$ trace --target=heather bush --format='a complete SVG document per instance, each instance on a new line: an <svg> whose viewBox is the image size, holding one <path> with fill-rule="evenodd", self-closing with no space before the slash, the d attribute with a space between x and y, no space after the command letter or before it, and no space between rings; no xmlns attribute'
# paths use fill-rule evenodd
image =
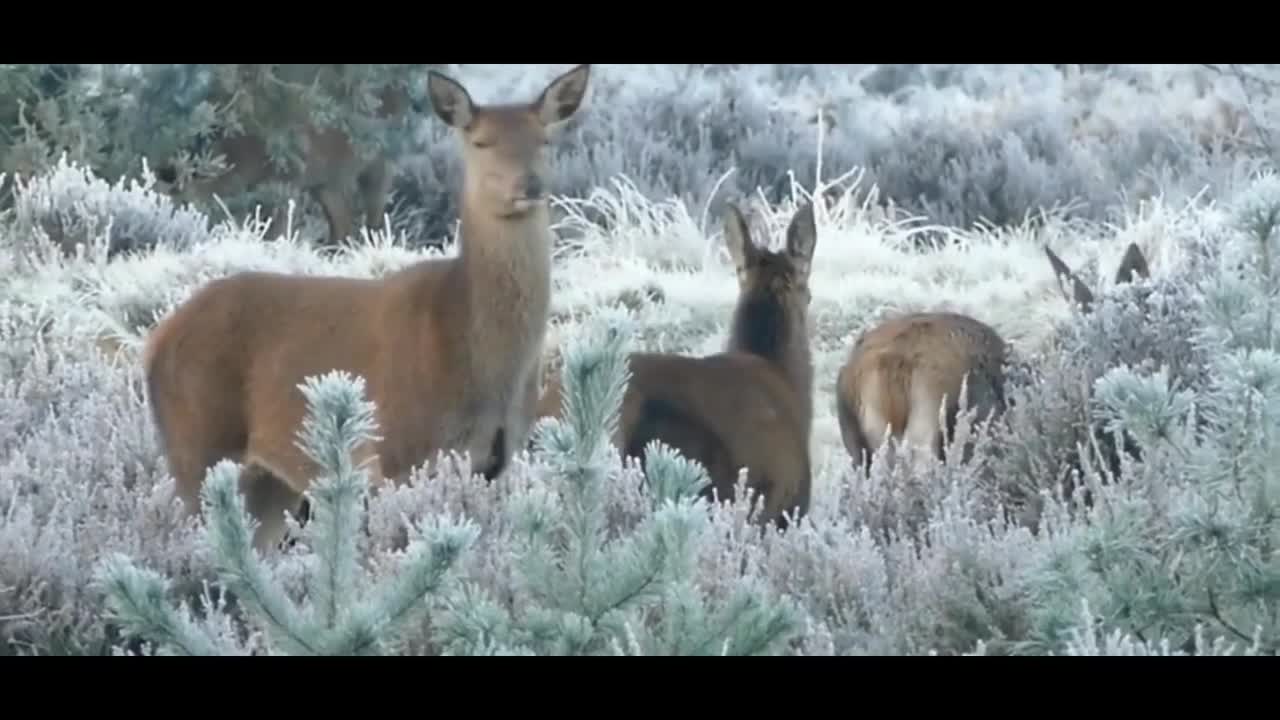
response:
<svg viewBox="0 0 1280 720"><path fill-rule="evenodd" d="M1034 356L1013 370L1014 385L1009 395L1010 408L999 425L1000 442L990 475L999 483L1006 501L1022 520L1035 525L1043 491L1056 492L1059 486L1071 496L1090 467L1109 474L1119 471L1120 455L1139 452L1128 436L1107 432L1097 420L1098 406L1094 392L1096 382L1115 366L1164 371L1174 383L1198 385L1207 379L1209 367L1205 349L1193 340L1203 321L1197 311L1201 296L1195 280L1206 270L1201 259L1204 252L1222 242L1222 219L1210 209L1200 209L1158 219L1159 241L1166 256L1185 258L1177 270L1148 280L1139 278L1109 288L1086 309L1073 302L1070 289L1065 287L1061 302L1072 309L1071 315L1054 322L1046 342L1033 350ZM1116 257L1106 257L1106 277L1114 275ZM1120 241L1143 233L1127 233L1116 239ZM1152 218L1138 218L1139 226Z"/></svg>
<svg viewBox="0 0 1280 720"><path fill-rule="evenodd" d="M1064 539L1063 546L1029 577L1037 612L1021 648L1060 650L1078 619L1079 602L1086 599L1097 624L1135 638L1189 652L1201 645L1205 631L1269 654L1276 652L1276 598L1269 575L1276 562L1271 549L1276 531L1274 502L1276 363L1272 328L1277 279L1269 267L1280 213L1280 183L1268 173L1234 199L1224 218L1227 224L1192 261L1134 302L1135 286L1121 302L1099 308L1098 316L1112 321L1090 322L1094 352L1114 352L1108 364L1097 364L1082 378L1088 397L1075 407L1079 418L1114 436L1124 433L1141 459L1122 455L1115 471L1095 462L1085 471L1093 496L1054 531Z"/></svg>
<svg viewBox="0 0 1280 720"><path fill-rule="evenodd" d="M139 180L122 178L113 185L94 175L85 167L72 165L65 154L51 170L27 180L17 179L14 190L12 240L19 244L12 250L21 263L32 255L65 254L99 254L105 257L132 250L160 246L181 250L209 239L208 216L194 209L176 206L155 190L155 177L148 172ZM24 263L16 269L27 270L31 265Z"/></svg>
<svg viewBox="0 0 1280 720"><path fill-rule="evenodd" d="M649 201L676 197L689 207L718 212L721 202L739 193L757 193L773 204L789 196L792 175L808 182L823 168L866 168L866 180L892 208L939 225L967 229L977 225L1013 226L1052 208L1070 216L1100 221L1155 195L1177 200L1196 196L1207 187L1227 191L1267 156L1260 148L1222 145L1252 127L1221 120L1242 115L1246 98L1226 79L1198 66L1118 66L1067 74L1048 65L992 66L907 66L891 84L877 79L901 66L603 66L594 71L590 112L574 120L554 152L559 193L580 198L624 174ZM423 154L406 157L397 187L397 226L432 240L449 233L460 167L439 123L426 123ZM478 95L491 98L530 91L542 77L531 73L516 78L480 65L458 66Z"/></svg>
<svg viewBox="0 0 1280 720"><path fill-rule="evenodd" d="M101 600L87 583L93 563L104 551L124 552L176 578L197 580L207 565L187 523L180 522L173 499L163 486L166 477L136 373L109 364L75 337L55 334L32 343L12 336L13 326L0 327L0 347L18 340L29 350L22 362L10 365L0 380L0 545L0 644L5 652L96 654L106 652L116 640L114 630L101 618Z"/></svg>

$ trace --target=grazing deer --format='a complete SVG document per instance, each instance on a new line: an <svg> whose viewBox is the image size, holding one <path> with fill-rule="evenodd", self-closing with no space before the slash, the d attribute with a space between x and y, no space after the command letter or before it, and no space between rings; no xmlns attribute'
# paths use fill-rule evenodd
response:
<svg viewBox="0 0 1280 720"><path fill-rule="evenodd" d="M380 152L370 159L361 158L347 135L340 129L303 122L298 127L304 135L304 154L301 173L291 169L282 171L271 162L266 141L257 134L224 135L215 141L214 151L225 157L228 169L216 177L196 180L172 193L181 202L202 204L215 196L224 198L236 196L267 182L282 182L308 192L323 210L329 229L328 244L336 247L355 233L355 214L348 193L355 184L366 225L375 231L384 227L384 213L394 177L394 166L385 153ZM400 116L411 107L411 99L406 91L388 86L381 91L378 117L384 119ZM269 232L278 237L285 231L287 207L275 207ZM159 179L170 185L176 180L172 167L163 167L156 173Z"/></svg>
<svg viewBox="0 0 1280 720"><path fill-rule="evenodd" d="M423 261L379 279L295 276L249 271L212 281L164 319L148 338L143 361L154 417L181 500L194 513L207 467L227 457L247 466L241 481L247 507L261 524L254 543L263 550L282 539L286 509L296 515L316 468L294 443L306 407L298 386L305 377L340 369L365 377L368 397L377 404L380 442L362 449L360 460L372 460L372 478L401 482L412 469L442 450L468 451L476 468L490 479L501 473L535 418L542 350L549 319L551 244L546 150L549 130L573 116L588 89L589 66L582 65L556 78L532 104L476 105L462 84L432 71L427 86L435 114L460 134L464 164L458 257Z"/></svg>
<svg viewBox="0 0 1280 720"><path fill-rule="evenodd" d="M1072 300L1079 305L1082 314L1092 313L1095 300L1094 294L1058 255L1045 245L1044 251L1060 284L1070 284ZM1141 454L1140 449L1127 432L1121 432L1119 447L1109 433L1102 433L1096 440L1102 458L1112 476L1119 476L1121 472L1121 452L1137 459ZM1146 258L1137 244L1130 242L1118 265L1113 284L1118 286L1130 283L1139 278L1150 279L1150 270ZM1085 487L1085 503L1092 504L1092 492ZM1072 463L1077 469L1083 471L1078 463ZM1145 294L1140 294L1138 298L1146 298Z"/></svg>
<svg viewBox="0 0 1280 720"><path fill-rule="evenodd" d="M763 497L763 507L756 517L763 524L771 521L782 527L808 512L811 486L809 442L812 416L812 365L808 334L809 274L817 237L811 203L795 214L786 233L786 248L779 252L764 250L753 243L744 217L733 205L727 209L725 239L737 270L739 294L726 351L705 357L635 352L628 357L631 379L624 397L616 445L626 457L643 457L646 444L657 439L704 465L712 482L702 495L709 497L713 489L721 499L732 499L740 468L748 469L747 486ZM557 374L550 379L538 407L542 417L560 415L561 377Z"/></svg>
<svg viewBox="0 0 1280 720"><path fill-rule="evenodd" d="M852 459L869 469L872 455L892 436L896 441L932 451L939 459L944 456L943 429L940 414L945 402L945 431L951 436L960 407L961 385L967 382L968 401L980 418L1001 414L1005 410L1004 376L1007 348L1001 336L987 324L962 314L946 312L920 312L892 318L861 334L838 373L836 387L836 411L843 442Z"/></svg>

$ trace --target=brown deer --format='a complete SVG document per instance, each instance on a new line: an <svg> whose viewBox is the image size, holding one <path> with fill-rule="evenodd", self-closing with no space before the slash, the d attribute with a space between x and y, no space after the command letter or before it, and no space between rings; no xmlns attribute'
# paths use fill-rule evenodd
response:
<svg viewBox="0 0 1280 720"><path fill-rule="evenodd" d="M782 529L809 511L811 483L809 442L812 417L812 364L808 332L809 274L817 237L811 203L798 210L787 230L785 248L779 252L758 248L752 240L744 217L733 205L727 209L725 239L737 270L739 297L733 314L730 338L724 352L704 357L651 353L632 353L629 357L631 379L624 397L616 445L625 457L643 457L646 444L657 439L704 465L712 482L702 495L708 498L714 490L722 500L732 500L740 468L747 468L747 486L763 498L763 508L755 517L762 523L773 522ZM560 416L561 378L555 373L543 393L538 412L543 416Z"/></svg>
<svg viewBox="0 0 1280 720"><path fill-rule="evenodd" d="M224 156L228 169L216 177L196 180L170 192L179 202L203 204L215 196L223 198L234 197L267 182L282 182L309 193L322 209L329 227L328 244L336 247L355 233L355 213L348 193L355 185L367 227L380 231L384 225L384 213L394 177L394 165L385 153L380 152L369 160L360 157L350 139L342 130L303 122L297 125L304 136L304 156L301 174L293 169L282 171L271 163L265 139L254 133L225 135L214 141L214 153ZM387 119L402 115L410 109L411 101L407 91L387 86L378 94L381 104L377 117ZM273 237L284 233L287 207L276 207L269 231ZM161 166L156 176L171 188L176 179L171 166Z"/></svg>
<svg viewBox="0 0 1280 720"><path fill-rule="evenodd" d="M989 418L1005 411L1004 375L1008 349L1000 334L987 324L964 314L945 312L920 312L894 317L861 334L837 374L836 412L844 446L853 460L869 469L872 455L889 439L930 451L938 458L944 457L943 416L947 435L952 435L959 410L962 384L967 384L969 405L976 408L978 419Z"/></svg>
<svg viewBox="0 0 1280 720"><path fill-rule="evenodd" d="M1085 315L1093 312L1095 295L1083 281L1046 245L1044 250L1056 277L1060 284L1069 284L1071 288L1071 297ZM1097 438L1098 449L1111 475L1117 478L1121 473L1121 453L1136 458L1141 457L1140 449L1127 432L1121 432L1119 445L1110 433L1102 433ZM1128 284L1137 279L1150 279L1150 269L1146 258L1137 244L1132 242L1128 246L1118 265L1114 280L1116 286ZM1145 302L1147 289L1141 287L1137 296L1140 302ZM1085 503L1092 504L1092 492L1084 488ZM1074 467L1083 473L1083 467L1073 462ZM1074 491L1074 485L1068 487L1068 491ZM1102 368L1097 368L1096 372L1102 372Z"/></svg>
<svg viewBox="0 0 1280 720"><path fill-rule="evenodd" d="M458 257L423 261L379 279L295 276L249 271L212 281L165 318L148 338L143 359L150 403L177 490L188 510L195 512L207 468L224 457L246 465L241 481L247 507L261 524L254 543L263 550L282 539L286 509L296 515L316 468L294 443L305 409L298 385L307 376L340 369L365 377L367 396L376 403L381 441L360 451L372 462L372 478L398 482L441 450L469 451L475 468L491 480L502 472L535 418L543 343L549 320L551 235L548 201L547 133L577 112L587 89L589 66L581 65L555 79L532 104L475 105L463 85L432 70L427 87L434 112L460 134L464 164Z"/></svg>

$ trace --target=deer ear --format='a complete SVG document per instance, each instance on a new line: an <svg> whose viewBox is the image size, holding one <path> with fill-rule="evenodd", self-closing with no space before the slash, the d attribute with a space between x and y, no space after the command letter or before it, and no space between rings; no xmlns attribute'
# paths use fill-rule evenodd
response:
<svg viewBox="0 0 1280 720"><path fill-rule="evenodd" d="M813 202L807 202L794 215L788 227L786 237L788 253L801 269L804 274L808 273L816 247L816 228Z"/></svg>
<svg viewBox="0 0 1280 720"><path fill-rule="evenodd" d="M474 103L464 86L441 73L431 70L428 74L428 94L435 114L449 126L460 129L465 129L470 125L474 115Z"/></svg>
<svg viewBox="0 0 1280 720"><path fill-rule="evenodd" d="M544 125L553 125L569 119L579 108L585 96L590 75L590 65L583 64L576 67L553 80L542 93L534 104L539 118Z"/></svg>
<svg viewBox="0 0 1280 720"><path fill-rule="evenodd" d="M1149 268L1144 255L1136 243L1130 243L1119 265L1115 281L1117 285L1130 282L1137 276L1146 279L1150 277Z"/></svg>
<svg viewBox="0 0 1280 720"><path fill-rule="evenodd" d="M724 223L724 230L725 242L734 263L736 269L740 274L753 265L757 254L757 250L752 240L747 221L739 208L734 203L728 203L725 210Z"/></svg>
<svg viewBox="0 0 1280 720"><path fill-rule="evenodd" d="M1094 298L1092 293L1076 276L1070 269L1052 250L1045 246L1044 250L1055 273L1060 283L1066 280L1071 281L1074 301L1082 306L1083 310L1087 312L1090 308Z"/></svg>

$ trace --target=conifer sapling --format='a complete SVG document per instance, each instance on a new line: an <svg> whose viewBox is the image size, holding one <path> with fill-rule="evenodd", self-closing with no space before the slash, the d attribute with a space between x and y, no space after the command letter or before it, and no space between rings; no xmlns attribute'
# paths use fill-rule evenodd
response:
<svg viewBox="0 0 1280 720"><path fill-rule="evenodd" d="M370 485L366 470L354 462L358 448L375 439L374 404L363 399L364 381L339 371L306 380L299 386L309 409L299 434L301 448L323 468L307 492L313 513L300 538L307 572L303 602L294 601L253 546L254 521L248 515L238 488L240 467L226 460L213 467L202 490L206 540L212 548L219 579L264 633L272 651L306 655L359 655L384 653L396 645L397 633L425 607L425 599L442 588L449 570L479 533L471 523L433 516L411 540L391 579L376 586L361 566L364 502ZM128 558L113 555L99 569L99 580L106 592L109 607L120 618L126 630L187 654L217 654L218 650L187 613L179 613L166 602L167 583L157 574L135 568Z"/></svg>

